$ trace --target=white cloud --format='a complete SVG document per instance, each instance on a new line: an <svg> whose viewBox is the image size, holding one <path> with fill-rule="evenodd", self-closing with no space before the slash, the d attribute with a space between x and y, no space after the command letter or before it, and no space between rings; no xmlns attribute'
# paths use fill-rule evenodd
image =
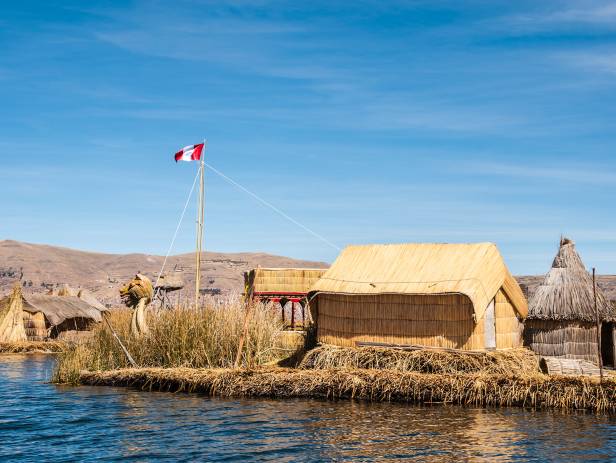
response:
<svg viewBox="0 0 616 463"><path fill-rule="evenodd" d="M571 3L560 9L552 9L546 8L541 11L514 15L505 18L505 22L511 25L524 28L535 29L557 28L559 27L577 25L586 26L590 24L596 25L609 26L616 25L616 2L578 2Z"/></svg>
<svg viewBox="0 0 616 463"><path fill-rule="evenodd" d="M602 169L598 167L591 169L582 165L574 165L564 166L556 165L552 167L546 166L539 166L531 164L524 166L517 164L483 162L468 164L460 167L467 173L473 173L482 175L499 176L552 181L569 183L602 184L608 184L612 185L616 183L616 173L607 169Z"/></svg>
<svg viewBox="0 0 616 463"><path fill-rule="evenodd" d="M560 55L561 60L572 66L603 72L610 74L616 73L616 52L598 52L584 52L564 54Z"/></svg>

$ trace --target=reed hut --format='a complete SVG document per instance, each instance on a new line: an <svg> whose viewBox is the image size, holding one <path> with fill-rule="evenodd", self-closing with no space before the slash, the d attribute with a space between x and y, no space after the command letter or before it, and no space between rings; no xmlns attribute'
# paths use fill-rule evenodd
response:
<svg viewBox="0 0 616 463"><path fill-rule="evenodd" d="M35 294L20 294L21 302L22 321L28 341L40 341L52 338L56 338L66 331L89 331L94 324L102 321L102 310L75 296L58 296ZM14 298L8 296L0 300L0 311L14 303Z"/></svg>
<svg viewBox="0 0 616 463"><path fill-rule="evenodd" d="M173 305L169 296L174 292L183 290L184 284L183 278L179 272L173 273L175 274L161 275L157 278L154 289L154 294L161 307L171 308Z"/></svg>
<svg viewBox="0 0 616 463"><path fill-rule="evenodd" d="M280 304L283 322L289 322L292 328L295 324L295 309L301 309L302 325L306 319L305 309L308 291L324 273L327 269L287 268L257 268L244 273L245 295L249 299ZM285 306L290 310L289 317L285 316Z"/></svg>
<svg viewBox="0 0 616 463"><path fill-rule="evenodd" d="M344 347L367 344L404 345L471 350L516 348L522 345L522 322L527 314L527 302L518 284L508 270L496 246L490 243L474 244L407 244L352 246L345 248L331 267L312 287L310 308L317 327L317 341Z"/></svg>
<svg viewBox="0 0 616 463"><path fill-rule="evenodd" d="M524 333L525 343L535 352L541 355L559 358L584 360L598 364L598 353L597 318L599 318L603 364L614 366L615 338L614 330L616 314L601 290L597 285L597 309L596 311L592 277L586 269L573 241L567 238L562 238L550 270L531 298L529 304L529 315L526 321Z"/></svg>

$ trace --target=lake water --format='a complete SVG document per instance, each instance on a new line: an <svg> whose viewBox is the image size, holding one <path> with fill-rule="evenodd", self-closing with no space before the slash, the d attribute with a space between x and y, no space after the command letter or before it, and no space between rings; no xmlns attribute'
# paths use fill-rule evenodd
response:
<svg viewBox="0 0 616 463"><path fill-rule="evenodd" d="M54 358L40 355L13 355L0 357L0 461L122 461L183 460L236 461L259 460L294 461L359 461L413 459L421 461L616 461L616 417L586 413L537 412L519 409L480 409L445 406L422 407L399 404L370 404L345 401L333 402L310 400L247 400L213 399L197 395L140 392L122 388L60 387L46 383L52 373Z"/></svg>

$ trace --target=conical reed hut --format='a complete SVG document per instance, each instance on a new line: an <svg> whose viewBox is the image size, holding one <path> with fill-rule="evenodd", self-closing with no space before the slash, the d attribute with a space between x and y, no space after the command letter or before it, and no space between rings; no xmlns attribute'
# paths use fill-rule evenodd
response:
<svg viewBox="0 0 616 463"><path fill-rule="evenodd" d="M586 269L573 241L562 237L557 255L554 259L550 270L529 301L529 314L526 321L524 333L525 343L535 352L541 355L552 357L585 360L598 365L597 311L596 313L592 277ZM603 361L605 365L614 365L614 325L616 314L598 285L596 294L598 316L601 327L600 337L602 346Z"/></svg>
<svg viewBox="0 0 616 463"><path fill-rule="evenodd" d="M26 341L27 339L23 321L23 303L21 290L21 286L18 282L14 288L12 293L6 300L4 304L0 304L0 342L15 342Z"/></svg>
<svg viewBox="0 0 616 463"><path fill-rule="evenodd" d="M350 246L345 248L331 267L311 288L311 311L316 324L318 342L342 346L364 345L373 343L473 350L512 348L522 346L522 321L527 313L527 302L518 284L508 270L496 246L491 243L467 244L423 244Z"/></svg>

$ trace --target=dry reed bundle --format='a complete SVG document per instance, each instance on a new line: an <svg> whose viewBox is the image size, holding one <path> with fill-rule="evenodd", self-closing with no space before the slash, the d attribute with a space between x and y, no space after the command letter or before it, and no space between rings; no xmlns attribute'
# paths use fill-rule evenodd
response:
<svg viewBox="0 0 616 463"><path fill-rule="evenodd" d="M113 310L107 318L138 365L144 367L177 367L210 368L230 367L234 365L244 325L246 307L237 299L230 299L216 304L207 305L198 309L183 307L148 313L149 334L133 337L130 332L131 311L123 309ZM76 382L80 370L112 370L129 366L126 357L106 324L99 324L93 331L90 338L61 356L54 377L54 381L72 383ZM275 313L265 306L257 305L251 309L241 360L243 365L254 366L278 360L290 352L280 346L282 326Z"/></svg>
<svg viewBox="0 0 616 463"><path fill-rule="evenodd" d="M0 354L29 353L59 353L65 351L67 348L67 343L56 341L24 341L22 342L4 342L0 343Z"/></svg>
<svg viewBox="0 0 616 463"><path fill-rule="evenodd" d="M0 307L0 342L22 342L27 340L27 336L25 330L23 322L23 303L21 286L18 282L14 287L11 296L5 299L5 304Z"/></svg>
<svg viewBox="0 0 616 463"><path fill-rule="evenodd" d="M396 349L375 347L343 348L332 346L322 346L309 351L300 363L299 368L323 370L336 369L370 369L442 374L471 374L475 373L529 375L535 374L539 371L537 357L528 349L515 349L482 353L456 352L432 349L426 349L407 351Z"/></svg>
<svg viewBox="0 0 616 463"><path fill-rule="evenodd" d="M427 374L389 370L301 370L275 368L266 368L250 370L172 368L174 369L130 369L102 372L80 372L79 383L91 385L126 386L149 390L196 392L214 396L235 397L315 398L332 399L355 399L373 401L391 401L428 404L441 403L475 406L518 406L539 409L545 408L586 409L601 412L616 412L616 381L608 380L603 383L587 378L551 377L539 374L524 377L478 374L457 375Z"/></svg>

